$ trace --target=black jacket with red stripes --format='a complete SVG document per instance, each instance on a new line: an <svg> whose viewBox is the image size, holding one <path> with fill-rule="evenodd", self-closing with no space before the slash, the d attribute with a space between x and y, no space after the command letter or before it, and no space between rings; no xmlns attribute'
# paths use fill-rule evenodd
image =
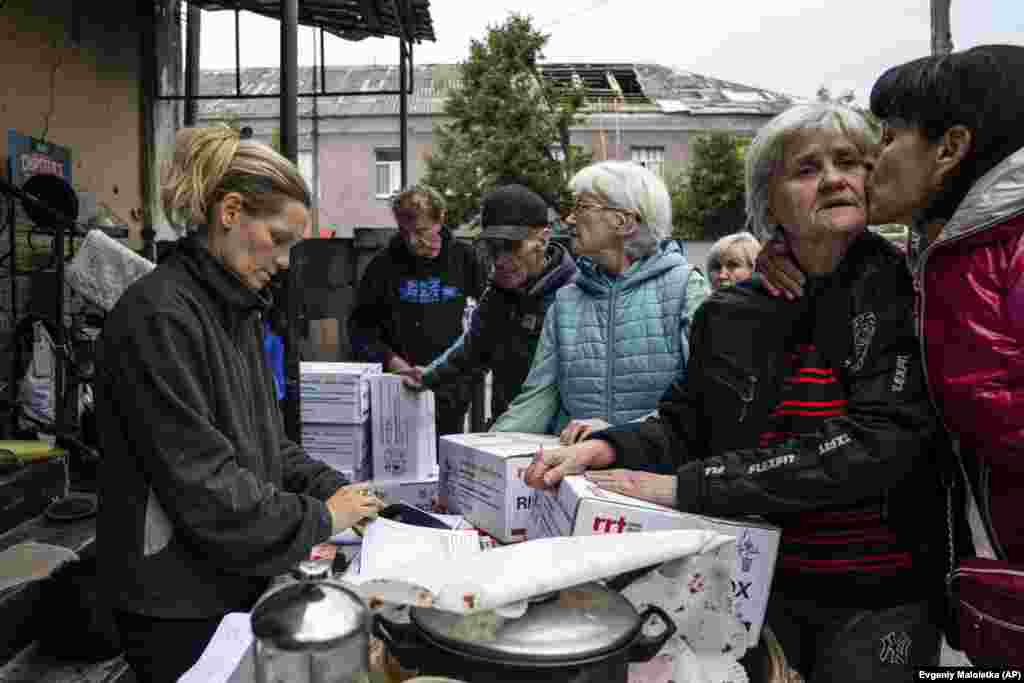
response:
<svg viewBox="0 0 1024 683"><path fill-rule="evenodd" d="M809 510L856 509L858 505L884 505L885 520L920 553L924 553L937 570L944 565L932 553L942 551L944 502L934 441L938 425L927 395L913 320L913 286L901 253L883 238L867 232L853 243L837 270L828 276L809 278L803 298L793 302L770 296L757 280L715 292L696 313L691 330L691 353L686 382L672 384L658 406L659 417L610 429L592 436L611 442L617 455L614 467L663 471L674 467L678 477L677 505L681 510L719 516L760 515L785 527ZM761 437L772 428L772 414L780 407L793 349L808 341L818 349L820 361L839 377L846 399L845 414L820 419L818 431L761 448Z"/></svg>

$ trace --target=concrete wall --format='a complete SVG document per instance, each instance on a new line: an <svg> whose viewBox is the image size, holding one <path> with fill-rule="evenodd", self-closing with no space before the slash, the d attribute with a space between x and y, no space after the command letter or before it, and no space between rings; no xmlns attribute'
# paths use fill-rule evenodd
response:
<svg viewBox="0 0 1024 683"><path fill-rule="evenodd" d="M45 128L47 141L73 149L73 184L78 191L92 193L98 203L108 205L130 228L138 246L143 202L141 161L142 113L140 34L134 25L137 21L136 4L130 0L110 0L88 3L71 0L7 0L0 15L0 67L4 74L0 89L0 156L7 160L7 129L41 138Z"/></svg>

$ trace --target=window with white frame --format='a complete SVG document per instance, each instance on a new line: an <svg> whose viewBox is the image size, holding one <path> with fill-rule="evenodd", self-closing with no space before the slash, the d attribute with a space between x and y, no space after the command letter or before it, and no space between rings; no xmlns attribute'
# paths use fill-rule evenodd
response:
<svg viewBox="0 0 1024 683"><path fill-rule="evenodd" d="M664 147L656 146L650 146L642 147L634 146L631 150L633 162L638 163L659 176L663 176L664 160Z"/></svg>
<svg viewBox="0 0 1024 683"><path fill-rule="evenodd" d="M376 186L375 193L377 198L387 198L401 190L401 160L400 151L396 149L379 149L375 151L376 157Z"/></svg>
<svg viewBox="0 0 1024 683"><path fill-rule="evenodd" d="M552 159L559 162L565 162L565 153L564 149L560 143L549 146L549 148Z"/></svg>

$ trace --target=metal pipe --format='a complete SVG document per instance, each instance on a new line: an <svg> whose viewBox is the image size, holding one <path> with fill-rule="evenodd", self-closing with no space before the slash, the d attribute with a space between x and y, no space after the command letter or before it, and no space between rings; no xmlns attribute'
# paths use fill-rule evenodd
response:
<svg viewBox="0 0 1024 683"><path fill-rule="evenodd" d="M298 155L298 0L281 0L281 77L280 96L281 154L297 165ZM291 291L290 278L285 278L282 290L288 313L284 340L286 387L282 409L286 434L295 443L301 445L299 339L298 322L293 312L298 308L292 300L299 293Z"/></svg>
<svg viewBox="0 0 1024 683"><path fill-rule="evenodd" d="M402 91L397 89L389 90L345 91L338 91L314 93L297 93L298 99L313 97L334 97L368 95L399 95ZM211 95L196 95L193 99L197 101L212 100L280 99L281 94L249 94L238 96L229 94ZM159 95L154 99L172 101L186 100L187 96L183 95Z"/></svg>
<svg viewBox="0 0 1024 683"><path fill-rule="evenodd" d="M406 88L406 43L404 37L399 37L400 54L399 65L399 86L400 93L399 98L400 110L399 114L400 124L400 172L401 186L404 190L408 185L408 108Z"/></svg>
<svg viewBox="0 0 1024 683"><path fill-rule="evenodd" d="M326 95L326 79L325 56L325 50L324 31L321 25L319 29L320 41L320 94Z"/></svg>
<svg viewBox="0 0 1024 683"><path fill-rule="evenodd" d="M240 52L240 11L238 7L236 7L235 12L235 63L236 69L235 73L236 77L236 95L241 95L241 75Z"/></svg>
<svg viewBox="0 0 1024 683"><path fill-rule="evenodd" d="M186 53L184 126L189 127L196 125L198 111L198 103L200 68L201 7L189 2L187 16Z"/></svg>
<svg viewBox="0 0 1024 683"><path fill-rule="evenodd" d="M145 27L140 33L140 54L142 58L141 73L140 105L143 132L140 159L143 199L141 236L143 240L143 256L156 263L156 232L153 225L153 207L156 191L153 174L154 152L156 145L155 117L157 108L153 96L157 87L158 69L156 52L158 26L154 3L143 3L140 11L144 12L143 23Z"/></svg>

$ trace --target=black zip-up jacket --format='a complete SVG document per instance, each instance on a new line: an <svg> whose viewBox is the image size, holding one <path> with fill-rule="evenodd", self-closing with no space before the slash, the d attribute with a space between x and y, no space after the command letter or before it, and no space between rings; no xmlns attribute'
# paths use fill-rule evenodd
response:
<svg viewBox="0 0 1024 683"><path fill-rule="evenodd" d="M348 322L351 345L356 358L360 361L385 363L394 353L413 365L426 366L452 345L463 332L463 315L468 297L480 299L485 287L486 273L471 247L457 241L446 228L442 230L442 250L436 259L423 259L412 254L400 234L396 234L385 248L372 259L359 284L356 305ZM469 378L454 389L460 400L468 399Z"/></svg>
<svg viewBox="0 0 1024 683"><path fill-rule="evenodd" d="M165 618L199 618L249 610L272 578L307 558L312 546L329 538L333 526L324 501L347 482L343 476L307 455L285 436L272 375L264 356L262 318L270 299L248 289L193 238L187 238L152 272L126 290L106 321L98 350L96 390L97 421L102 453L97 541L99 570L104 592L114 608Z"/></svg>
<svg viewBox="0 0 1024 683"><path fill-rule="evenodd" d="M543 328L544 318L557 290L574 278L577 270L574 260L566 248L552 241L548 248L548 264L544 273L524 287L511 290L501 288L492 282L474 313L469 330L442 356L434 361L424 375L424 385L435 390L477 371L491 369L493 373L492 416L502 415L521 389L527 375Z"/></svg>
<svg viewBox="0 0 1024 683"><path fill-rule="evenodd" d="M793 302L770 296L757 280L715 292L696 313L691 331L687 381L672 384L659 404L659 417L615 427L592 436L610 441L617 453L615 467L652 470L651 465L677 467L679 509L719 516L760 515L783 524L793 513L882 499L891 525L922 557L941 550L944 511L936 448L937 422L927 394L913 320L914 290L901 253L881 237L868 232L854 242L834 274L810 278L803 298ZM791 439L775 447L759 448L759 438L778 403L788 364L785 356L807 331L800 324L813 319L812 343L821 349L844 386L848 401L846 415L826 419L821 433ZM915 567L925 569L928 562L915 562Z"/></svg>

